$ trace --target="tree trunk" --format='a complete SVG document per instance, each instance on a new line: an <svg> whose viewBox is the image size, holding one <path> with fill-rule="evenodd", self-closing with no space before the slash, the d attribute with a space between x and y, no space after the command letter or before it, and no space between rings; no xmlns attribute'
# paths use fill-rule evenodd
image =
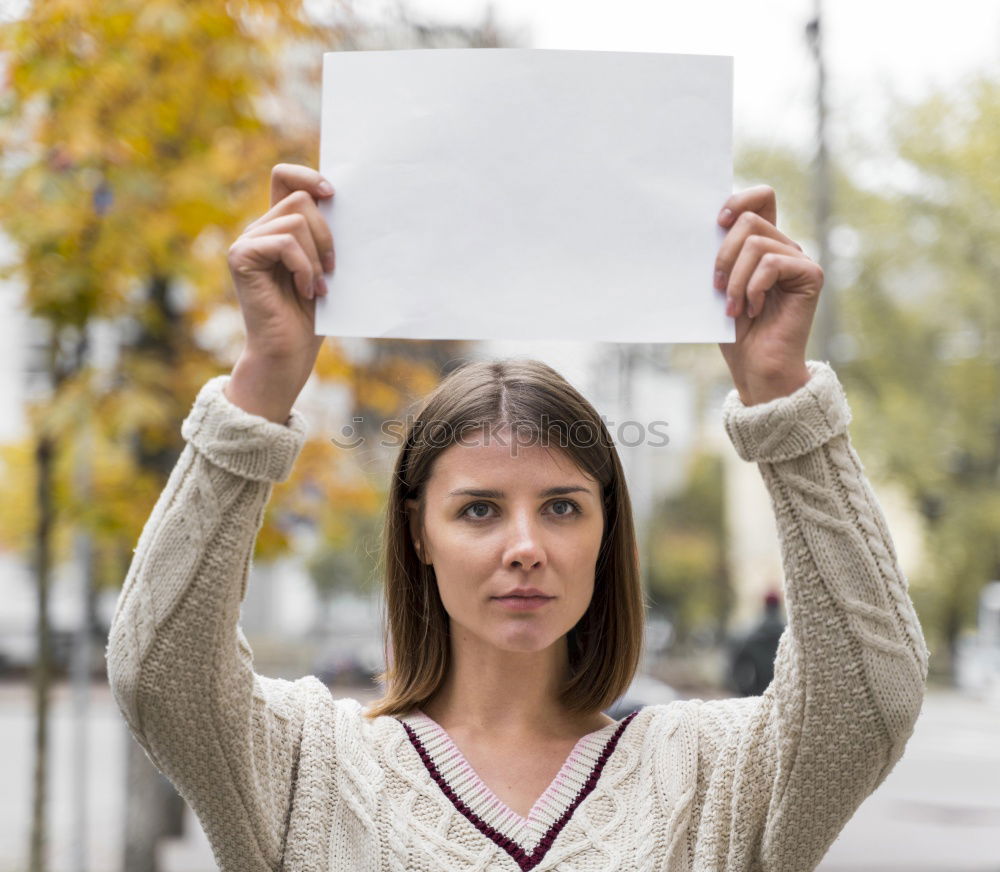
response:
<svg viewBox="0 0 1000 872"><path fill-rule="evenodd" d="M128 809L125 821L124 869L128 872L157 872L156 843L163 836L180 836L184 802L168 779L157 771L138 743L131 739L128 743L126 770ZM172 309L169 300L169 278L154 275L148 283L150 311L141 331L129 351L158 361L176 364L178 357L176 342L182 341L180 316ZM179 455L179 448L174 444L154 450L144 446L137 438L131 447L139 466L155 471L165 482Z"/></svg>
<svg viewBox="0 0 1000 872"><path fill-rule="evenodd" d="M36 495L38 514L35 551L38 604L37 617L37 652L33 665L33 677L35 708L35 760L29 866L30 872L43 872L47 867L47 830L46 803L48 731L48 714L52 667L51 636L48 618L48 596L51 568L51 537L54 509L52 501L52 471L54 448L52 440L42 433L37 440L35 454L37 485Z"/></svg>

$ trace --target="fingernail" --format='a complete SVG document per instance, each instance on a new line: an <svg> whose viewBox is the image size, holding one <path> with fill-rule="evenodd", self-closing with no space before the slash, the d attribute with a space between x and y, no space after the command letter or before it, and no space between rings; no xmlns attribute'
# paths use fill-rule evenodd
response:
<svg viewBox="0 0 1000 872"><path fill-rule="evenodd" d="M747 306L747 316L752 318L754 315L754 308L752 303L748 301Z"/></svg>
<svg viewBox="0 0 1000 872"><path fill-rule="evenodd" d="M322 194L327 195L332 194L334 189L330 183L324 179L317 184L317 190Z"/></svg>
<svg viewBox="0 0 1000 872"><path fill-rule="evenodd" d="M725 311L725 315L732 317L735 311L735 301L730 297L727 301Z"/></svg>
<svg viewBox="0 0 1000 872"><path fill-rule="evenodd" d="M328 292L328 287L324 277L320 276L318 283L319 290L318 293L321 296L326 296Z"/></svg>
<svg viewBox="0 0 1000 872"><path fill-rule="evenodd" d="M328 252L323 255L322 260L324 268L327 272L331 272L334 268L334 258L333 254Z"/></svg>
<svg viewBox="0 0 1000 872"><path fill-rule="evenodd" d="M728 222L732 215L732 210L728 208L724 208L721 212L719 217L720 223L728 223Z"/></svg>
<svg viewBox="0 0 1000 872"><path fill-rule="evenodd" d="M726 286L726 274L720 270L715 270L714 276L715 288L721 290L725 290Z"/></svg>

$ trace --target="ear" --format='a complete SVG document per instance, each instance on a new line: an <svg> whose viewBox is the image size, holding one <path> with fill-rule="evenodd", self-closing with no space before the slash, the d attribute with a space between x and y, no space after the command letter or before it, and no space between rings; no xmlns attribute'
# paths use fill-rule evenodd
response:
<svg viewBox="0 0 1000 872"><path fill-rule="evenodd" d="M412 498L406 500L404 504L406 508L410 535L413 542L416 553L423 563L428 563L423 552L421 536L421 515L419 502Z"/></svg>

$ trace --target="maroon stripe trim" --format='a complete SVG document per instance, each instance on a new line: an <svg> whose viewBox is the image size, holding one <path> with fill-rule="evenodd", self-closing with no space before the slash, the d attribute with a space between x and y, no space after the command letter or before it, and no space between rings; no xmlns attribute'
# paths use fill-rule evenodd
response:
<svg viewBox="0 0 1000 872"><path fill-rule="evenodd" d="M559 833L569 820L576 808L594 789L608 759L613 752L625 728L637 714L638 710L625 717L603 748L588 777L574 799L558 820L553 823L530 855L513 840L505 836L480 818L473 810L466 805L442 775L413 728L408 724L401 721L410 740L431 776L460 813L464 815L478 830L510 855L524 872L537 866L547 853Z"/></svg>

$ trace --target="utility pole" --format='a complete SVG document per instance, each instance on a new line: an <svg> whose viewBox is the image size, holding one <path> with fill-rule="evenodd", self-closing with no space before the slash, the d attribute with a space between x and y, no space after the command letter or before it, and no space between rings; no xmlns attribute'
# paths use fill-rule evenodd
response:
<svg viewBox="0 0 1000 872"><path fill-rule="evenodd" d="M650 460L646 430L647 421L639 419L639 405L636 400L636 377L643 371L648 371L648 345L641 343L618 343L618 410L620 417L610 429L612 439L619 438L624 444L618 444L618 452L626 476L630 494L637 547L639 551L640 580L644 591L648 591L650 570L648 555L649 527L652 508L652 493ZM640 437L639 444L629 443L638 433ZM626 426L626 422L633 422L636 426Z"/></svg>
<svg viewBox="0 0 1000 872"><path fill-rule="evenodd" d="M816 75L816 149L813 166L814 225L819 264L825 275L824 287L820 295L812 337L815 350L809 357L834 362L834 337L836 333L836 307L834 298L836 289L832 280L829 244L829 233L832 210L832 188L830 177L827 131L826 70L823 47L822 0L814 0L813 18L806 27L806 34L815 63Z"/></svg>
<svg viewBox="0 0 1000 872"><path fill-rule="evenodd" d="M56 440L46 422L45 414L39 414L33 424L35 448L36 492L37 518L35 522L33 565L37 590L36 638L37 644L32 674L35 715L34 766L32 785L32 804L28 872L44 872L48 867L48 849L49 713L53 666L52 644L49 611L49 593L52 571L52 547L55 519L53 492L54 469L57 449ZM54 395L59 379L59 359L55 329L51 323L38 319L29 322L29 334L34 332L38 341L32 343L35 360L28 368L40 407L44 410Z"/></svg>
<svg viewBox="0 0 1000 872"><path fill-rule="evenodd" d="M71 667L72 703L74 727L72 855L70 859L72 872L87 872L88 836L87 796L89 781L88 763L92 650L93 549L91 535L78 519L74 536L74 548L79 575L78 590L80 617L72 651ZM85 421L79 436L74 461L74 485L81 508L89 503L91 496L92 421ZM86 365L87 345L85 340L81 345L80 370Z"/></svg>

